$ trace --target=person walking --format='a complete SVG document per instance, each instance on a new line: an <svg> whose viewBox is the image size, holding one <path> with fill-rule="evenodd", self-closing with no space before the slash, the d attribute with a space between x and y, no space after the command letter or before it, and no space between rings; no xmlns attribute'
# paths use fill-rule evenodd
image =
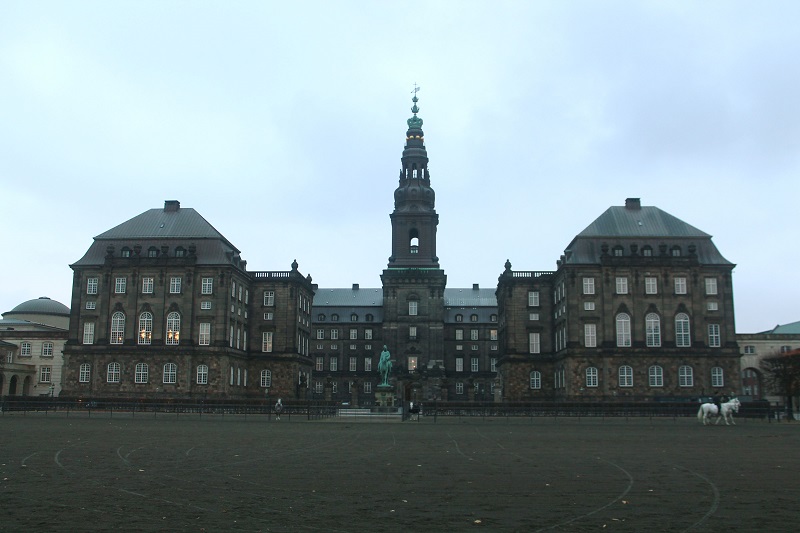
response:
<svg viewBox="0 0 800 533"><path fill-rule="evenodd" d="M283 410L282 400L279 398L276 403L274 409L276 414L276 418L279 422L280 421L280 417Z"/></svg>

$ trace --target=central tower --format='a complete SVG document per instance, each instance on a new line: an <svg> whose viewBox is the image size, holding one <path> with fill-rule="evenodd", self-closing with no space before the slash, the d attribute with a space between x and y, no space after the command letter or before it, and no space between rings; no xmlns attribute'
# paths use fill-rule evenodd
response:
<svg viewBox="0 0 800 533"><path fill-rule="evenodd" d="M381 277L384 297L384 339L401 371L416 372L436 362L443 366L444 291L446 284L446 276L440 267L436 251L436 237L438 218L435 208L435 194L431 186L427 152L424 144L423 121L416 115L419 111L415 87L412 109L413 116L407 120L408 128L402 157L399 184L394 193L394 210L390 215L392 230L392 255Z"/></svg>

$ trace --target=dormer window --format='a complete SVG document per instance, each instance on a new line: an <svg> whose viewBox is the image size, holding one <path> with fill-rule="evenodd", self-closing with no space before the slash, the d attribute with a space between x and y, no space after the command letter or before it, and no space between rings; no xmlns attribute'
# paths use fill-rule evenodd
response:
<svg viewBox="0 0 800 533"><path fill-rule="evenodd" d="M623 255L623 250L622 246L615 246L612 251L613 251L613 256L616 257L622 257Z"/></svg>
<svg viewBox="0 0 800 533"><path fill-rule="evenodd" d="M652 247L648 246L644 246L642 249L642 256L648 257L652 257L653 253L653 251Z"/></svg>
<svg viewBox="0 0 800 533"><path fill-rule="evenodd" d="M680 257L681 255L681 251L680 247L676 246L673 246L670 251L670 255L674 257Z"/></svg>
<svg viewBox="0 0 800 533"><path fill-rule="evenodd" d="M148 250L148 257L152 258L157 257L158 257L158 249L155 247L150 247Z"/></svg>
<svg viewBox="0 0 800 533"><path fill-rule="evenodd" d="M127 247L123 247L121 251L121 257L127 258L130 257L131 253L131 250Z"/></svg>
<svg viewBox="0 0 800 533"><path fill-rule="evenodd" d="M180 247L179 247L175 249L175 256L178 257L184 257L186 252L184 248Z"/></svg>
<svg viewBox="0 0 800 533"><path fill-rule="evenodd" d="M326 315L324 314L319 314L317 318L317 320L321 322L326 320Z"/></svg>
<svg viewBox="0 0 800 533"><path fill-rule="evenodd" d="M332 314L331 317L331 321L336 322L340 321L339 320L339 315L337 314Z"/></svg>
<svg viewBox="0 0 800 533"><path fill-rule="evenodd" d="M351 322L354 322L358 321L358 315L354 313L352 314L351 315Z"/></svg>
<svg viewBox="0 0 800 533"><path fill-rule="evenodd" d="M457 314L455 318L455 321L458 322L463 322L463 315L461 314Z"/></svg>

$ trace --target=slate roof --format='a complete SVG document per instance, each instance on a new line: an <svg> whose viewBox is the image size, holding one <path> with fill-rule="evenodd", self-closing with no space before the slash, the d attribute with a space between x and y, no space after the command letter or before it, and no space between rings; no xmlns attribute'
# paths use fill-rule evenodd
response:
<svg viewBox="0 0 800 533"><path fill-rule="evenodd" d="M789 335L800 334L800 321L796 322L783 325L778 325L770 331L764 333L779 334L784 334Z"/></svg>
<svg viewBox="0 0 800 533"><path fill-rule="evenodd" d="M444 298L446 307L497 307L497 302L494 288L489 289L458 288L445 289Z"/></svg>
<svg viewBox="0 0 800 533"><path fill-rule="evenodd" d="M723 257L712 241L710 235L654 206L639 206L639 199L628 199L628 206L613 206L609 208L574 238L565 251L565 264L596 264L600 262L603 244L613 247L617 245L623 245L625 255L631 254L629 244L637 244L640 249L648 245L658 254L660 245L665 244L670 248L676 245L681 247L682 256L688 255L688 245L694 245L699 263L711 265L734 265Z"/></svg>
<svg viewBox="0 0 800 533"><path fill-rule="evenodd" d="M320 288L315 291L313 303L313 307L368 307L377 306L382 307L383 303L383 293L381 288L361 288L357 289L347 288Z"/></svg>

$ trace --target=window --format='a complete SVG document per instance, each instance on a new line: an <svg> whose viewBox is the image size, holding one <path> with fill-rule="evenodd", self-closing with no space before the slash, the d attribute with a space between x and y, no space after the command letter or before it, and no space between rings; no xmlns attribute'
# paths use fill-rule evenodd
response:
<svg viewBox="0 0 800 533"><path fill-rule="evenodd" d="M269 321L273 320L273 316L274 316L272 312L268 312L264 313L264 320Z"/></svg>
<svg viewBox="0 0 800 533"><path fill-rule="evenodd" d="M693 387L693 368L687 365L682 365L684 366L679 367L679 387Z"/></svg>
<svg viewBox="0 0 800 533"><path fill-rule="evenodd" d="M85 308L85 309L90 310L95 310L96 308L96 302L94 301L86 301Z"/></svg>
<svg viewBox="0 0 800 533"><path fill-rule="evenodd" d="M116 278L115 279L115 293L118 294L124 294L126 291L126 281L127 281L125 277L118 277Z"/></svg>
<svg viewBox="0 0 800 533"><path fill-rule="evenodd" d="M370 382L364 382L364 392L368 394L372 392L372 383Z"/></svg>
<svg viewBox="0 0 800 533"><path fill-rule="evenodd" d="M374 320L374 316L371 314L366 314L365 318L366 322L373 322Z"/></svg>
<svg viewBox="0 0 800 533"><path fill-rule="evenodd" d="M713 367L711 370L711 383L712 387L716 388L720 388L724 386L724 381L723 377L724 377L723 369L720 367Z"/></svg>
<svg viewBox="0 0 800 533"><path fill-rule="evenodd" d="M120 363L113 362L108 364L107 369L107 383L120 383Z"/></svg>
<svg viewBox="0 0 800 533"><path fill-rule="evenodd" d="M407 360L407 368L409 372L417 370L418 360L419 359L415 356L409 356Z"/></svg>
<svg viewBox="0 0 800 533"><path fill-rule="evenodd" d="M532 321L538 321L539 319L539 313L529 313L529 320Z"/></svg>
<svg viewBox="0 0 800 533"><path fill-rule="evenodd" d="M407 313L411 316L415 316L418 315L418 302L416 301L410 301L409 303L408 301L409 313Z"/></svg>
<svg viewBox="0 0 800 533"><path fill-rule="evenodd" d="M50 366L40 366L40 372L39 381L42 383L50 383L51 379L51 374L52 370Z"/></svg>
<svg viewBox="0 0 800 533"><path fill-rule="evenodd" d="M329 370L332 371L338 371L338 358L334 356L332 356L329 361Z"/></svg>
<svg viewBox="0 0 800 533"><path fill-rule="evenodd" d="M456 394L458 394L460 395L464 393L464 386L463 382L457 382L456 385Z"/></svg>
<svg viewBox="0 0 800 533"><path fill-rule="evenodd" d="M476 314L472 314L470 317L470 321L473 322L478 322L478 315Z"/></svg>
<svg viewBox="0 0 800 533"><path fill-rule="evenodd" d="M618 374L619 384L620 387L633 387L633 373L632 366L624 365L619 368Z"/></svg>
<svg viewBox="0 0 800 533"><path fill-rule="evenodd" d="M90 381L91 369L91 365L87 363L82 363L79 368L79 383L87 383Z"/></svg>
<svg viewBox="0 0 800 533"><path fill-rule="evenodd" d="M497 341L498 339L498 330L496 329L490 329L490 340L493 341Z"/></svg>
<svg viewBox="0 0 800 533"><path fill-rule="evenodd" d="M184 248L180 247L177 247L175 251L175 256L178 257L184 257L186 252Z"/></svg>
<svg viewBox="0 0 800 533"><path fill-rule="evenodd" d="M349 360L349 371L352 372L356 372L357 370L357 357L350 357Z"/></svg>
<svg viewBox="0 0 800 533"><path fill-rule="evenodd" d="M753 345L745 345L744 348L744 354L751 355L757 354L756 353L755 346Z"/></svg>
<svg viewBox="0 0 800 533"><path fill-rule="evenodd" d="M323 371L324 369L324 357L318 355L315 359L315 370L318 371Z"/></svg>
<svg viewBox="0 0 800 533"><path fill-rule="evenodd" d="M623 247L619 246L615 246L612 251L614 257L622 257L624 253Z"/></svg>
<svg viewBox="0 0 800 533"><path fill-rule="evenodd" d="M675 294L687 294L687 285L685 277L675 277L674 280Z"/></svg>
<svg viewBox="0 0 800 533"><path fill-rule="evenodd" d="M170 277L170 294L181 294L181 287L182 277Z"/></svg>
<svg viewBox="0 0 800 533"><path fill-rule="evenodd" d="M412 340L416 340L417 338L417 327L415 326L410 326L409 329L409 339Z"/></svg>
<svg viewBox="0 0 800 533"><path fill-rule="evenodd" d="M166 363L163 368L163 384L175 384L177 375L177 365L174 363Z"/></svg>
<svg viewBox="0 0 800 533"><path fill-rule="evenodd" d="M358 321L358 315L354 313L352 314L351 315L351 322L354 322Z"/></svg>
<svg viewBox="0 0 800 533"><path fill-rule="evenodd" d="M266 369L261 371L260 380L260 386L263 388L267 388L271 387L272 374L270 370Z"/></svg>
<svg viewBox="0 0 800 533"><path fill-rule="evenodd" d="M583 278L583 295L591 295L595 294L594 278Z"/></svg>
<svg viewBox="0 0 800 533"><path fill-rule="evenodd" d="M370 357L365 357L364 360L364 371L367 372L371 372L372 370L372 358Z"/></svg>
<svg viewBox="0 0 800 533"><path fill-rule="evenodd" d="M155 247L150 247L149 249L148 247L148 252L147 256L152 258L157 257L158 257L158 249Z"/></svg>
<svg viewBox="0 0 800 533"><path fill-rule="evenodd" d="M791 352L791 346L786 345L780 347L780 353L788 353L790 350Z"/></svg>
<svg viewBox="0 0 800 533"><path fill-rule="evenodd" d="M232 281L231 286L231 298L234 299L235 299L236 293L236 282L234 281Z"/></svg>
<svg viewBox="0 0 800 533"><path fill-rule="evenodd" d="M317 394L321 394L323 391L323 385L321 381L315 381L314 384L314 392Z"/></svg>
<svg viewBox="0 0 800 533"><path fill-rule="evenodd" d="M142 277L142 294L152 294L154 290L154 277Z"/></svg>
<svg viewBox="0 0 800 533"><path fill-rule="evenodd" d="M463 322L463 315L461 314L457 314L455 317L455 321L458 322Z"/></svg>
<svg viewBox="0 0 800 533"><path fill-rule="evenodd" d="M627 277L616 277L616 294L628 294L628 281Z"/></svg>
<svg viewBox="0 0 800 533"><path fill-rule="evenodd" d="M477 341L479 338L479 330L477 329L471 329L470 332L470 340L475 341Z"/></svg>
<svg viewBox="0 0 800 533"><path fill-rule="evenodd" d="M646 330L646 345L649 347L657 347L661 346L660 316L655 313L650 313L645 316Z"/></svg>
<svg viewBox="0 0 800 533"><path fill-rule="evenodd" d="M210 345L211 323L200 323L199 330L199 345L204 346Z"/></svg>
<svg viewBox="0 0 800 533"><path fill-rule="evenodd" d="M495 357L494 357L490 359L490 370L491 372L495 372L497 371L496 366L497 362L497 358Z"/></svg>
<svg viewBox="0 0 800 533"><path fill-rule="evenodd" d="M478 372L479 370L479 358L475 357L472 357L470 361L471 365L471 372Z"/></svg>
<svg viewBox="0 0 800 533"><path fill-rule="evenodd" d="M53 357L53 352L54 344L51 342L45 342L42 344L41 355L43 357Z"/></svg>
<svg viewBox="0 0 800 533"><path fill-rule="evenodd" d="M645 277L645 294L652 295L657 294L657 277Z"/></svg>
<svg viewBox="0 0 800 533"><path fill-rule="evenodd" d="M539 354L541 349L540 342L540 333L536 332L530 332L529 335L529 353L534 354Z"/></svg>
<svg viewBox="0 0 800 533"><path fill-rule="evenodd" d="M537 371L530 372L529 381L530 389L537 390L541 389L541 372Z"/></svg>
<svg viewBox="0 0 800 533"><path fill-rule="evenodd" d="M497 322L497 315L495 314L491 314L490 317L490 322Z"/></svg>
<svg viewBox="0 0 800 533"><path fill-rule="evenodd" d="M139 321L139 326L137 342L141 345L151 345L153 319L152 314L148 312L144 312L140 314Z"/></svg>
<svg viewBox="0 0 800 533"><path fill-rule="evenodd" d="M88 345L93 344L94 339L95 323L85 323L84 326L83 344Z"/></svg>
<svg viewBox="0 0 800 533"><path fill-rule="evenodd" d="M663 387L663 367L656 365L652 365L654 366L649 367L648 373L649 385L651 387Z"/></svg>
<svg viewBox="0 0 800 533"><path fill-rule="evenodd" d="M642 255L645 257L652 257L653 253L652 246L651 248L648 244L642 248Z"/></svg>
<svg viewBox="0 0 800 533"><path fill-rule="evenodd" d="M463 340L464 336L464 330L462 329L456 329L455 332L455 340Z"/></svg>
<svg viewBox="0 0 800 533"><path fill-rule="evenodd" d="M625 313L619 313L616 318L616 333L617 341L616 343L618 347L631 347L631 329L630 316Z"/></svg>
<svg viewBox="0 0 800 533"><path fill-rule="evenodd" d="M273 332L262 332L262 352L273 352Z"/></svg>
<svg viewBox="0 0 800 533"><path fill-rule="evenodd" d="M263 296L263 305L267 307L271 307L275 305L275 295L274 291L264 291ZM323 319L324 321L324 316Z"/></svg>
<svg viewBox="0 0 800 533"><path fill-rule="evenodd" d="M675 318L676 347L691 347L689 315L680 312Z"/></svg>
<svg viewBox="0 0 800 533"><path fill-rule="evenodd" d="M337 314L332 314L331 317L331 321L334 322L338 322L339 320L339 315Z"/></svg>
<svg viewBox="0 0 800 533"><path fill-rule="evenodd" d="M97 294L98 290L98 279L100 278L94 277L89 277L91 278L87 278L87 294Z"/></svg>
<svg viewBox="0 0 800 533"><path fill-rule="evenodd" d="M710 311L718 311L719 307L718 306L718 302L708 302L707 305L707 310Z"/></svg>
<svg viewBox="0 0 800 533"><path fill-rule="evenodd" d="M717 278L705 278L705 289L706 295L718 295L717 284Z"/></svg>
<svg viewBox="0 0 800 533"><path fill-rule="evenodd" d="M596 324L584 324L584 343L585 347L597 347L596 330Z"/></svg>
<svg viewBox="0 0 800 533"><path fill-rule="evenodd" d="M760 398L760 380L758 372L751 368L747 368L742 373L742 392L744 395L751 396L755 398Z"/></svg>
<svg viewBox="0 0 800 533"><path fill-rule="evenodd" d="M373 336L373 330L370 328L368 328L364 330L364 339L367 340L372 340Z"/></svg>
<svg viewBox="0 0 800 533"><path fill-rule="evenodd" d="M196 375L196 383L199 385L208 385L208 365L202 364L197 366Z"/></svg>
<svg viewBox="0 0 800 533"><path fill-rule="evenodd" d="M537 291L529 291L528 294L528 306L533 307L538 307L540 304L539 292Z"/></svg>
<svg viewBox="0 0 800 533"><path fill-rule="evenodd" d="M463 357L457 357L455 360L455 371L458 372L463 372L464 368L464 361Z"/></svg>
<svg viewBox="0 0 800 533"><path fill-rule="evenodd" d="M180 314L177 312L172 312L167 315L167 332L166 345L179 345L180 339Z"/></svg>
<svg viewBox="0 0 800 533"><path fill-rule="evenodd" d="M143 384L148 383L149 375L149 368L148 364L144 363L137 363L135 367L135 383L139 384Z"/></svg>
<svg viewBox="0 0 800 533"><path fill-rule="evenodd" d="M585 372L586 380L586 387L591 387L593 388L598 386L598 372L597 368L593 367L588 367Z"/></svg>
<svg viewBox="0 0 800 533"><path fill-rule="evenodd" d="M333 340L338 340L339 336L339 330L337 329L331 329L330 334L330 339Z"/></svg>
<svg viewBox="0 0 800 533"><path fill-rule="evenodd" d="M709 347L721 347L720 325L718 324L708 324L708 339Z"/></svg>
<svg viewBox="0 0 800 533"><path fill-rule="evenodd" d="M321 329L317 329L316 334L316 339L318 340L322 340L325 338L324 329L320 328Z"/></svg>
<svg viewBox="0 0 800 533"><path fill-rule="evenodd" d="M123 344L124 334L124 329L125 317L124 313L120 312L116 312L112 315L111 326L111 335L110 344Z"/></svg>
<svg viewBox="0 0 800 533"><path fill-rule="evenodd" d="M353 328L349 330L349 336L350 340L354 340L358 339L358 330L354 328Z"/></svg>
<svg viewBox="0 0 800 533"><path fill-rule="evenodd" d="M201 294L208 295L212 294L213 290L213 277L203 277L201 284Z"/></svg>
<svg viewBox="0 0 800 533"><path fill-rule="evenodd" d="M212 302L211 301L203 300L205 301L201 301L201 310L211 310L212 306Z"/></svg>
<svg viewBox="0 0 800 533"><path fill-rule="evenodd" d="M595 302L589 301L585 302L584 303L584 310L589 311L594 311L595 309Z"/></svg>
<svg viewBox="0 0 800 533"><path fill-rule="evenodd" d="M681 255L681 251L680 247L676 246L673 246L670 251L672 257L680 257Z"/></svg>

